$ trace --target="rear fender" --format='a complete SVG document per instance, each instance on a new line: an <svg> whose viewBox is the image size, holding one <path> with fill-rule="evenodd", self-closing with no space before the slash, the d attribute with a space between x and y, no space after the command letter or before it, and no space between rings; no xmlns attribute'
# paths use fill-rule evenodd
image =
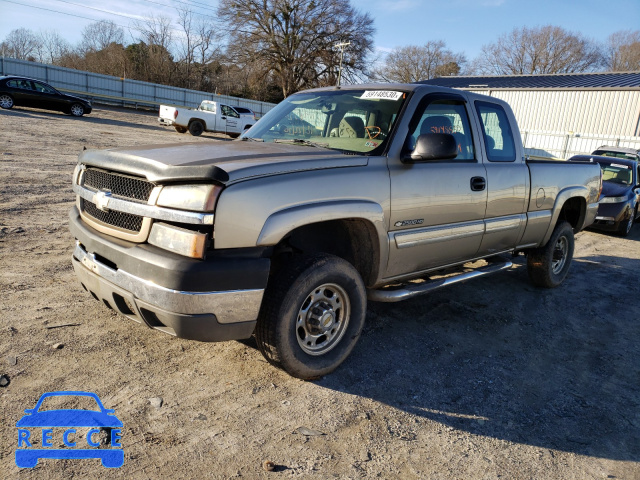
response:
<svg viewBox="0 0 640 480"><path fill-rule="evenodd" d="M552 212L551 221L547 231L540 245L546 245L548 242L559 219L563 208L566 202L570 199L575 197L579 197L584 200L585 207L587 205L591 190L585 186L573 186L560 191L556 198ZM584 219L584 214L582 217L575 231L579 231L583 229Z"/></svg>

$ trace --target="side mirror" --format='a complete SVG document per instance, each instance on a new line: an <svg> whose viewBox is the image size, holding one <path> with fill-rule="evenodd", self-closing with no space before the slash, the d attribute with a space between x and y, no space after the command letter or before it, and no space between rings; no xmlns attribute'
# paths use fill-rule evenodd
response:
<svg viewBox="0 0 640 480"><path fill-rule="evenodd" d="M410 159L413 161L452 159L456 157L458 153L457 143L454 136L450 134L438 133L424 134L418 136L414 150L410 154Z"/></svg>

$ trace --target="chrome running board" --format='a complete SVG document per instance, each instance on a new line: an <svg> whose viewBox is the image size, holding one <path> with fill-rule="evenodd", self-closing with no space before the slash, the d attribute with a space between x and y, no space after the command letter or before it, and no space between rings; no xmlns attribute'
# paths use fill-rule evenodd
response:
<svg viewBox="0 0 640 480"><path fill-rule="evenodd" d="M433 280L428 280L423 283L417 284L405 284L398 288L368 289L367 294L368 300L382 302L397 302L425 294L437 289L474 278L498 272L512 267L512 262L507 261L500 263L493 263L483 267L478 268L472 271L461 273L457 275Z"/></svg>

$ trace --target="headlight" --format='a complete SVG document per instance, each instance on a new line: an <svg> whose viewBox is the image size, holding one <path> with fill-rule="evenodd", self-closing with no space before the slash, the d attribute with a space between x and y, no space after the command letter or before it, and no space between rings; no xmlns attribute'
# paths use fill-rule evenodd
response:
<svg viewBox="0 0 640 480"><path fill-rule="evenodd" d="M601 199L599 203L620 203L628 201L626 196L621 196L619 197L605 197Z"/></svg>
<svg viewBox="0 0 640 480"><path fill-rule="evenodd" d="M186 256L194 258L204 258L206 243L206 236L205 234L163 223L157 222L152 226L148 241L151 244L170 251Z"/></svg>
<svg viewBox="0 0 640 480"><path fill-rule="evenodd" d="M223 187L215 185L172 185L163 187L156 203L159 206L202 212L213 212L217 198Z"/></svg>

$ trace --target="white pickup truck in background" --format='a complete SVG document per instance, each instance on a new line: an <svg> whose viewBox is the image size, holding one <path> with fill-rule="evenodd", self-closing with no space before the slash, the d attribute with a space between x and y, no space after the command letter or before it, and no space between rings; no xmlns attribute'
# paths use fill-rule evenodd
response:
<svg viewBox="0 0 640 480"><path fill-rule="evenodd" d="M241 133L257 122L256 114L248 108L221 104L214 101L204 100L197 109L160 105L158 121L164 125L174 126L177 132L182 133L188 132L197 137L206 131L226 134L234 138L238 137Z"/></svg>

